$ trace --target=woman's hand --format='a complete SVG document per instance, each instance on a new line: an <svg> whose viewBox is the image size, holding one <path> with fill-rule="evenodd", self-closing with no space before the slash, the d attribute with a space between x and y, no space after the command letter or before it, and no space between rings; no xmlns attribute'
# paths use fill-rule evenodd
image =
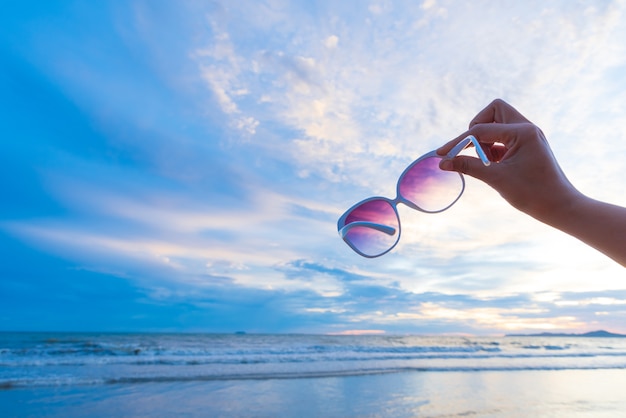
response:
<svg viewBox="0 0 626 418"><path fill-rule="evenodd" d="M506 102L496 98L471 121L469 130L437 150L440 155L444 155L463 138L470 134L477 138L490 160L497 163L486 167L476 158L468 156L459 156L441 163L441 169L462 172L483 181L495 189L514 207L542 221L547 221L556 209L568 204L572 199L576 199L580 194L569 181L558 165L542 131Z"/></svg>
<svg viewBox="0 0 626 418"><path fill-rule="evenodd" d="M471 121L468 131L438 149L438 155L444 155L467 135L474 135L493 164L485 167L477 157L461 156L442 160L440 169L461 172L483 181L500 193L512 206L539 220L576 237L606 254L626 267L626 209L621 207L594 200L580 193L569 181L559 166L542 131L506 102L497 98L484 109Z"/></svg>

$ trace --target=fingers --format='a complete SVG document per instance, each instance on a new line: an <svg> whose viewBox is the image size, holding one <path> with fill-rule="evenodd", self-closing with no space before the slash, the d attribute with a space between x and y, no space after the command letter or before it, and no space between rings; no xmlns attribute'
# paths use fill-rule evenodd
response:
<svg viewBox="0 0 626 418"><path fill-rule="evenodd" d="M478 139L480 143L491 145L495 143L499 143L503 144L508 148L512 146L516 141L520 130L524 129L526 125L533 126L527 123L512 123L508 124L494 123L485 123L481 124L476 124L472 126L468 132L470 132Z"/></svg>
<svg viewBox="0 0 626 418"><path fill-rule="evenodd" d="M492 148L500 144L504 145L505 149L510 149L514 147L522 140L526 142L530 140L537 140L547 142L543 133L537 126L529 122L522 122L518 123L511 123L507 124L493 123L478 124L473 126L468 132L476 137L481 144L487 144Z"/></svg>
<svg viewBox="0 0 626 418"><path fill-rule="evenodd" d="M508 151L508 149L506 146L498 144L485 145L481 144L481 148L482 147L489 160L495 162L499 162L504 159L505 156Z"/></svg>
<svg viewBox="0 0 626 418"><path fill-rule="evenodd" d="M436 150L437 154L442 156L447 154L462 140L468 136L469 131L465 133L448 142Z"/></svg>
<svg viewBox="0 0 626 418"><path fill-rule="evenodd" d="M530 121L526 118L514 108L502 99L495 99L486 107L478 113L470 123L469 130L437 149L438 155L445 155L460 141L470 134L474 135L482 143L490 145L497 142L507 145L512 142L515 138L509 134L515 132L516 126L506 126L510 124L530 124ZM497 159L492 160L497 162Z"/></svg>
<svg viewBox="0 0 626 418"><path fill-rule="evenodd" d="M484 124L478 124L473 126L466 132L437 149L437 153L442 156L447 154L454 146L469 135L474 135L482 145L483 150L489 156L493 148L497 154L492 158L488 158L492 161L498 161L502 156L503 149L495 149L500 147L494 146L495 143L503 144L507 149L514 144L516 140L518 131L521 124L508 124L486 123Z"/></svg>
<svg viewBox="0 0 626 418"><path fill-rule="evenodd" d="M509 104L501 99L495 99L486 107L476 115L470 123L470 129L473 125L488 123L502 123L506 124L511 123L517 123L530 122L525 117Z"/></svg>
<svg viewBox="0 0 626 418"><path fill-rule="evenodd" d="M493 168L486 167L479 159L467 156L458 156L452 159L445 159L440 162L440 169L447 171L455 171L463 173L481 180L486 181L489 177L493 175Z"/></svg>

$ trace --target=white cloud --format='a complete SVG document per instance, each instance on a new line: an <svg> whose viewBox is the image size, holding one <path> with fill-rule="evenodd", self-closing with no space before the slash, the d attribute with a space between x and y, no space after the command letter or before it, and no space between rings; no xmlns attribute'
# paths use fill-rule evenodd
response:
<svg viewBox="0 0 626 418"><path fill-rule="evenodd" d="M296 278L288 278L281 266L290 261L305 258L329 242L339 245L334 227L324 220L334 215L334 209L322 202L283 195L250 185L250 190L241 190L241 201L207 202L204 196L193 196L144 187L139 190L116 190L80 179L59 178L51 183L51 190L74 215L70 217L63 217L7 221L0 224L1 229L49 252L61 255L97 270L113 269L123 276L145 282L144 277L154 273L163 281L173 284L181 283L207 285L212 281L198 281L198 277L209 275L229 278L239 285L261 289L310 290L324 297L339 296L343 290L337 279L325 273Z"/></svg>
<svg viewBox="0 0 626 418"><path fill-rule="evenodd" d="M223 112L231 117L231 124L240 131L250 135L254 135L259 124L258 120L247 114L243 114L236 102L249 93L244 81L240 78L243 73L242 65L244 69L247 64L246 60L238 56L228 33L224 32L216 20L211 20L212 28L215 33L212 44L207 48L197 50L193 55L200 63L200 70L203 78L209 87Z"/></svg>
<svg viewBox="0 0 626 418"><path fill-rule="evenodd" d="M431 9L436 6L437 2L436 0L424 0L421 7L425 10Z"/></svg>
<svg viewBox="0 0 626 418"><path fill-rule="evenodd" d="M250 46L228 49L230 58L221 60L227 65L224 70L246 86L247 91L269 107L256 114L249 108L242 112L253 119L252 125L268 120L281 123L300 132L291 143L280 142L269 146L281 150L281 156L297 160L300 172L318 174L330 181L341 181L362 187L367 185L377 191L385 184L393 183L393 178L412 158L437 146L460 132L474 114L496 96L504 96L531 115L549 132L568 134L567 143L571 143L571 135L581 139L587 111L616 81L605 80L606 71L624 64L623 27L620 22L624 3L607 3L605 7L572 7L570 3L519 3L512 8L501 5L469 3L449 7L447 2L428 1L414 7L393 8L387 3L371 4L368 9L378 17L356 31L350 16L338 12L326 26L315 27L305 20L297 31L297 42L280 44L279 48L261 40L271 33L271 38L287 36L294 29L288 15L271 14L275 24L272 28L247 21L237 23L252 26L255 38L238 38L236 32L226 36L233 43L251 42ZM266 5L259 5L257 10L249 10L240 18L263 17ZM559 151L565 146L565 138L559 135L553 139ZM328 51L342 38L341 55ZM604 146L594 149L594 156L602 158ZM428 19L428 24L415 26L415 20ZM448 12L430 16L436 9ZM603 135L612 129L604 126ZM327 36L329 28L335 35Z"/></svg>
<svg viewBox="0 0 626 418"><path fill-rule="evenodd" d="M626 130L621 126L626 109L626 2L616 1L575 4L569 1L496 3L427 0L420 2L325 3L314 12L295 3L270 1L213 3L208 12L201 3L194 3L209 24L194 28L195 43L189 51L213 108L220 112L234 140L227 152L217 155L192 147L199 161L166 157L174 172L219 166L210 174L220 178L222 165L238 164L248 177L233 186L238 198L222 203L217 180L202 189L202 196L144 188L142 195L100 186L85 163L85 184L66 184L51 193L74 215L69 218L16 220L3 225L4 230L65 255L123 272L126 264L171 273L168 280L203 285L199 277L210 276L232 279L238 284L257 288L316 292L325 303L346 291L337 275L353 275L364 284L399 287L408 292L445 292L483 297L519 293L551 298L550 292L626 289L622 268L586 246L512 210L494 191L469 178L465 195L450 211L432 216L400 208L404 235L396 250L381 260L362 260L338 239L334 221L353 201L373 195L393 196L398 175L413 159L462 132L473 115L495 97L504 97L542 127L568 175L580 189L603 199L625 204L622 154L626 153ZM420 320L444 320L498 329L579 327L580 320L567 316L526 317L537 312L499 308L458 309L433 304L395 314L369 313L360 318L375 323ZM329 271L313 272L307 277L288 277L290 262L306 259L327 265ZM102 90L110 84L86 77L79 83L72 80L72 65L65 64L64 77L76 93L88 84ZM571 302L608 307L620 301L601 297ZM344 308L322 304L307 308L314 314L345 312ZM178 130L162 130L178 150ZM91 94L94 103L103 104L100 94ZM198 143L216 140L199 135Z"/></svg>
<svg viewBox="0 0 626 418"><path fill-rule="evenodd" d="M325 39L324 44L327 48L332 49L337 48L338 44L339 44L339 40L338 36L334 35L331 35Z"/></svg>
<svg viewBox="0 0 626 418"><path fill-rule="evenodd" d="M383 324L413 321L448 322L461 324L468 329L497 329L505 331L528 330L554 330L579 329L585 326L584 322L572 316L555 316L549 312L534 308L468 308L456 309L429 302L425 302L408 312L399 312L388 314L381 312L377 312L360 315L354 318L354 321L376 324Z"/></svg>

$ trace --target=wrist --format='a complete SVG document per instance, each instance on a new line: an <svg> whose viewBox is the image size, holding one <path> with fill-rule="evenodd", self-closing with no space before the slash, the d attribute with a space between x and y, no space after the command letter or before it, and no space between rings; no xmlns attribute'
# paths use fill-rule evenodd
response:
<svg viewBox="0 0 626 418"><path fill-rule="evenodd" d="M584 195L572 186L559 193L554 192L544 201L544 205L537 210L531 215L542 222L561 230L568 232L579 222L582 216L586 216L588 203L591 199Z"/></svg>

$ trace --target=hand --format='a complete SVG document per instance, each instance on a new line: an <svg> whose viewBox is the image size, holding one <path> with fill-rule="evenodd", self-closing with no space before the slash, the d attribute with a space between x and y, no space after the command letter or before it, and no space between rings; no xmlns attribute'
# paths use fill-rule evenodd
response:
<svg viewBox="0 0 626 418"><path fill-rule="evenodd" d="M441 169L462 172L483 181L495 189L514 207L544 222L548 222L557 209L561 209L578 198L579 193L568 180L555 159L542 131L506 102L496 99L480 112L470 123L469 130L437 150L438 154L445 155L454 145L471 133L477 138L490 160L497 163L486 167L478 158L467 156L459 156L449 160L442 160Z"/></svg>
<svg viewBox="0 0 626 418"><path fill-rule="evenodd" d="M483 181L495 189L513 206L537 219L577 238L602 252L626 267L626 208L595 200L580 193L569 181L559 166L542 131L506 102L496 99L484 109L471 121L469 130L437 150L438 155L444 155L470 133L476 137L487 155L495 163L485 167L477 157L460 156L444 160L439 164L441 169L462 172Z"/></svg>

